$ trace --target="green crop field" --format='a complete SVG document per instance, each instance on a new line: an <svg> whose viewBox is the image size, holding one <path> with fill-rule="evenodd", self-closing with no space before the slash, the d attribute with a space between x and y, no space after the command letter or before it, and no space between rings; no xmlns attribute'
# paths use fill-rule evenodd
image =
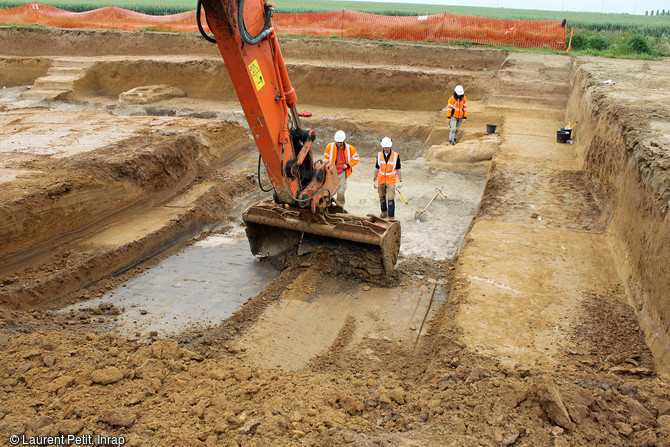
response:
<svg viewBox="0 0 670 447"><path fill-rule="evenodd" d="M670 55L670 11L665 15L648 16L644 15L551 11L416 4L318 0L275 0L276 11L288 13L336 11L345 9L385 15L421 15L445 13L515 20L568 20L568 27L575 27L572 49L581 53L614 57L660 57ZM196 0L43 0L37 2L76 12L84 11L112 5L143 13L155 15L165 15L196 9ZM24 0L0 0L0 9L19 6L29 3Z"/></svg>

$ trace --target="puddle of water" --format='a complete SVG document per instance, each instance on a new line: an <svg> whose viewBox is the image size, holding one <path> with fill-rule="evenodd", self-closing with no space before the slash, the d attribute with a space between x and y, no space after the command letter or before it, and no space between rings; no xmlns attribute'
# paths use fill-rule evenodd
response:
<svg viewBox="0 0 670 447"><path fill-rule="evenodd" d="M164 260L154 267L125 283L120 287L102 297L79 304L73 308L79 309L98 306L101 302L108 302L123 310L117 319L118 330L129 335L139 332L145 334L150 331L157 331L160 336L173 335L193 326L213 326L227 319L243 306L248 299L258 294L279 272L265 263L258 263L250 252L248 242L245 238L214 235ZM70 308L62 310L68 313Z"/></svg>

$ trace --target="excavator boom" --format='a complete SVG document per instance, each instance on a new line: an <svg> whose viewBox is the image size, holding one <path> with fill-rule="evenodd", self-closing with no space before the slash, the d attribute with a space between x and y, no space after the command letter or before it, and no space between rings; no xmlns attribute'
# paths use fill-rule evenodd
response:
<svg viewBox="0 0 670 447"><path fill-rule="evenodd" d="M397 258L400 242L400 222L371 216L361 217L348 214L332 199L339 185L335 164L313 159L312 144L315 139L315 131L302 129L296 109L297 96L291 84L272 22L274 7L261 0L198 0L198 24L207 39L216 42L223 58L254 139L274 189L273 201L261 202L248 208L243 215L252 252L261 255L274 255L300 241L302 232L346 240L379 247L385 273L392 272ZM215 37L205 34L200 21L201 5L204 9L206 23Z"/></svg>

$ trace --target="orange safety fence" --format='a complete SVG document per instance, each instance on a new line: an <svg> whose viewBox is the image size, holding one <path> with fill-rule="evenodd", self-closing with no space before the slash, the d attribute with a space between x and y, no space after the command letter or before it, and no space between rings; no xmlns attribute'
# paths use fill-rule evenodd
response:
<svg viewBox="0 0 670 447"><path fill-rule="evenodd" d="M560 21L505 20L450 14L445 13L421 16L388 16L344 10L335 12L290 14L276 13L273 17L278 33L320 36L361 37L417 41L432 41L436 42L459 41L502 46L565 49L566 41L566 28L562 27Z"/></svg>
<svg viewBox="0 0 670 447"><path fill-rule="evenodd" d="M177 14L162 16L148 15L112 6L84 12L72 12L50 6L35 3L8 9L0 10L0 23L27 24L34 24L54 27L69 28L90 28L124 30L128 31L146 29L156 29L187 32L197 31L195 10Z"/></svg>
<svg viewBox="0 0 670 447"><path fill-rule="evenodd" d="M458 41L523 48L544 48L565 50L566 46L567 27L561 26L561 21L507 20L458 15L448 13L419 16L390 16L343 10L334 12L312 13L274 13L273 22L277 33L314 36L363 37L367 38L441 42ZM31 24L65 28L91 28L125 30L155 29L188 32L197 31L195 10L182 13L162 16L144 14L112 6L76 13L49 6L34 3L18 7L0 10L0 23ZM208 32L203 12L202 24Z"/></svg>

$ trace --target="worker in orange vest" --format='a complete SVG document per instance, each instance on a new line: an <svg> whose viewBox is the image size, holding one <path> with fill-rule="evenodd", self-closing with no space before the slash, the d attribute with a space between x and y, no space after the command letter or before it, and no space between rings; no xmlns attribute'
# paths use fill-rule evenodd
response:
<svg viewBox="0 0 670 447"><path fill-rule="evenodd" d="M377 155L374 177L373 181L374 187L378 189L381 211L381 217L394 219L395 214L395 189L401 189L402 185L401 163L399 154L391 149L392 145L392 140L388 137L384 137L381 141L382 150Z"/></svg>
<svg viewBox="0 0 670 447"><path fill-rule="evenodd" d="M452 96L448 102L447 116L450 121L450 126L449 143L453 145L457 143L457 137L462 121L467 118L467 103L463 88L461 85L457 85Z"/></svg>
<svg viewBox="0 0 670 447"><path fill-rule="evenodd" d="M345 142L346 136L345 131L339 130L334 134L334 142L327 144L324 155L324 162L331 162L335 164L340 185L337 191L337 201L341 204L345 204L345 194L347 183L347 179L352 173L352 167L359 162L359 156L354 147Z"/></svg>

